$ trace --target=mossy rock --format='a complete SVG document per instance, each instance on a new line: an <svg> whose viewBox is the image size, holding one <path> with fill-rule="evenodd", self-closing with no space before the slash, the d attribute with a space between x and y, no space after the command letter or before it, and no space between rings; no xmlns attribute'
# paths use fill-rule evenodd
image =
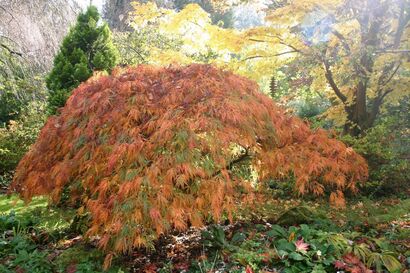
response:
<svg viewBox="0 0 410 273"><path fill-rule="evenodd" d="M315 211L304 205L293 207L292 207L279 216L276 222L277 224L282 225L292 225L309 224L314 222L319 219L325 219L327 218L323 215Z"/></svg>

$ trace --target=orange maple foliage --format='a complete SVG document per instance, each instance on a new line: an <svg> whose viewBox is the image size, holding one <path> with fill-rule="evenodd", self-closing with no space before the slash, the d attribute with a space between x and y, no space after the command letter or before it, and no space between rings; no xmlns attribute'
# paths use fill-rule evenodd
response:
<svg viewBox="0 0 410 273"><path fill-rule="evenodd" d="M237 204L239 194L252 188L249 183L238 178L232 170L234 164L248 162L258 173L260 182L272 177L285 177L291 174L296 178L296 190L302 194L310 192L320 195L326 190L333 192L331 200L337 204L343 204L343 194L346 190L355 191L357 182L365 180L367 173L367 166L363 158L339 141L330 137L328 132L319 129L312 131L306 123L299 119L288 115L267 96L261 93L255 83L247 79L210 66L197 64L184 67L157 68L150 66L142 66L113 71L112 75L92 78L75 90L58 116L50 117L36 142L18 165L11 189L16 191L27 200L36 195L50 195L56 203L64 190L69 190L71 198L91 213L91 224L87 234L100 236L100 247L113 252L127 252L136 247L147 246L159 235L172 228L183 230L190 225L201 226L210 214L216 221L225 213L230 216Z"/></svg>

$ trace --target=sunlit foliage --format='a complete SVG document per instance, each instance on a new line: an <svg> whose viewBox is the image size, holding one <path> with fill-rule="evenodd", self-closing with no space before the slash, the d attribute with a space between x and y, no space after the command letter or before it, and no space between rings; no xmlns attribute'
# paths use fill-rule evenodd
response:
<svg viewBox="0 0 410 273"><path fill-rule="evenodd" d="M159 35L179 44L178 47L166 46L173 43L167 43L165 47L162 43L153 42L149 50L150 54L149 63L160 64L170 64L174 63L183 64L187 64L195 62L210 63L217 63L221 65L225 65L226 61L232 59L231 52L240 49L240 36L232 35L237 32L232 29L226 29L219 25L212 24L212 17L197 4L189 4L179 11L157 7L156 3L150 2L143 4L137 2L133 2L134 11L131 15L132 20L131 25L136 33L140 33L144 30L155 30ZM229 36L232 40L226 40Z"/></svg>

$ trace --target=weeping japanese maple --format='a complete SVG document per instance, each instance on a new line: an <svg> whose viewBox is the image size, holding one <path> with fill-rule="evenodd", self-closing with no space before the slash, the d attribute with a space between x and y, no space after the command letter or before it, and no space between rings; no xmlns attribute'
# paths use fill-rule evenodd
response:
<svg viewBox="0 0 410 273"><path fill-rule="evenodd" d="M267 96L261 93L255 83L247 79L208 65L194 65L183 67L155 68L148 65L114 71L112 75L95 77L75 89L59 116L50 117L36 142L17 167L12 189L28 200L35 195L48 195L57 203L64 191L68 191L71 199L81 204L92 215L88 235L100 235L100 248L116 252L127 252L136 247L147 246L159 235L172 228L183 230L189 225L201 226L205 218L211 216L217 221L223 213L230 215L235 209L239 195L252 187L232 171L235 164L246 162L258 173L259 181L292 175L296 180L295 190L302 194L309 192L320 194L329 191L334 202L342 202L345 190L356 191L357 183L367 177L367 165L362 157L323 130L311 130L304 121L288 115Z"/></svg>

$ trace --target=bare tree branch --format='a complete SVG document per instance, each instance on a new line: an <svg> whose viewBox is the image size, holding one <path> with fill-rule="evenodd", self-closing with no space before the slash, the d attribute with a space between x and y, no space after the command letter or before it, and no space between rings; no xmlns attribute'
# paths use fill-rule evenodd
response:
<svg viewBox="0 0 410 273"><path fill-rule="evenodd" d="M410 50L405 49L401 50L392 50L385 49L381 50L378 50L374 52L377 54L390 53L394 54L409 53L410 53Z"/></svg>
<svg viewBox="0 0 410 273"><path fill-rule="evenodd" d="M338 98L344 103L346 103L347 99L347 98L340 90L335 82L332 71L331 72L330 66L327 60L325 59L324 58L323 62L325 70L325 76L329 84L334 91Z"/></svg>
<svg viewBox="0 0 410 273"><path fill-rule="evenodd" d="M0 48L1 47L7 50L10 54L17 55L21 57L24 55L20 52L15 51L10 48L6 45L4 44L0 44Z"/></svg>
<svg viewBox="0 0 410 273"><path fill-rule="evenodd" d="M391 81L395 74L396 74L402 63L400 61L399 63L393 71L389 78L384 82L383 81L383 85L385 85Z"/></svg>
<svg viewBox="0 0 410 273"><path fill-rule="evenodd" d="M265 56L263 55L259 55L251 56L241 60L241 61L245 61L258 58L271 58L280 56L293 53L299 53L296 51L285 51L287 52L282 52L277 54Z"/></svg>
<svg viewBox="0 0 410 273"><path fill-rule="evenodd" d="M341 33L336 30L333 30L332 32L341 42L345 50L349 53L351 52L351 50L349 44L348 44L346 39Z"/></svg>

